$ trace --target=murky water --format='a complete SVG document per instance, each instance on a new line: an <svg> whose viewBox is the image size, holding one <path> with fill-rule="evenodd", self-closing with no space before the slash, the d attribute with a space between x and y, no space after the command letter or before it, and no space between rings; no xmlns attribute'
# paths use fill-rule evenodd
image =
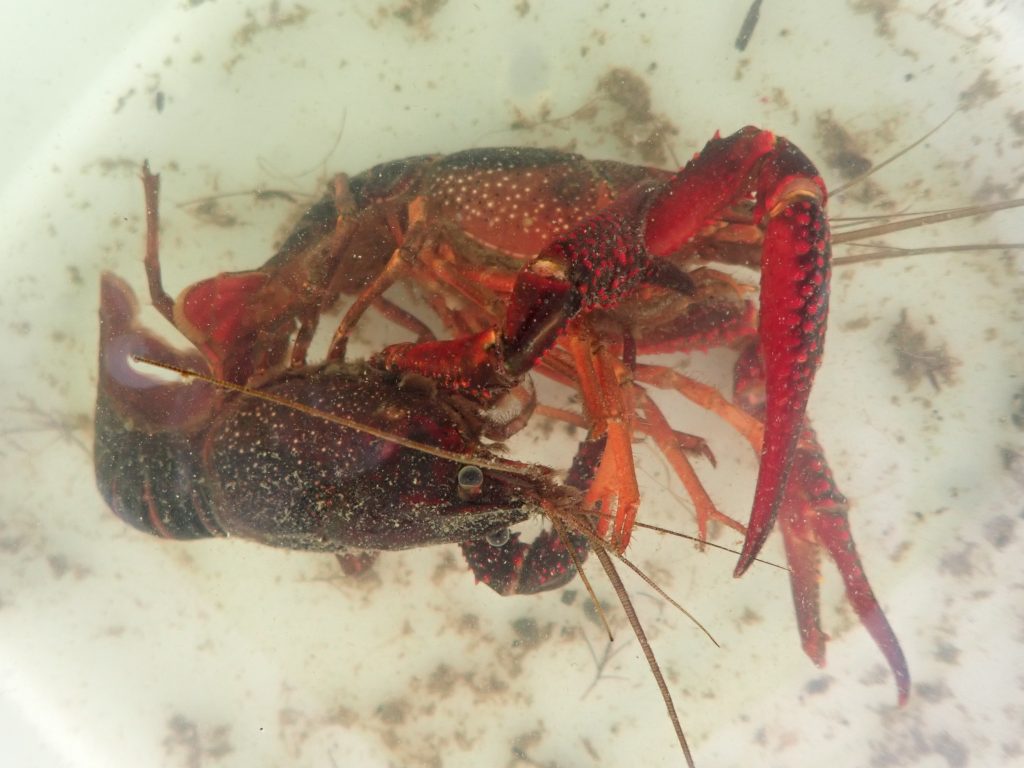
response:
<svg viewBox="0 0 1024 768"><path fill-rule="evenodd" d="M1015 47L1024 19L1011 4L964 3L944 11L927 3L767 4L745 52L734 48L747 3L606 3L583 12L583 4L381 1L347 3L172 3L111 48L117 52L32 152L13 161L2 194L3 433L0 437L0 697L29 765L304 766L560 766L682 763L670 725L635 640L613 610L618 637L610 651L579 584L546 596L502 599L474 583L454 547L383 555L369 581L345 580L331 557L282 552L236 541L173 542L142 536L109 513L94 488L90 453L99 273L111 269L143 290L141 159L163 174L164 282L173 293L198 277L260 264L302 205L240 193L263 187L312 197L329 173L411 155L493 145L569 146L589 156L674 165L715 133L752 123L784 133L820 163L829 181L907 146L959 110L937 134L867 182L832 201L834 217L937 209L1021 195L1024 167L1021 62ZM814 669L799 648L785 573L761 567L734 582L733 557L639 534L631 555L709 627L724 647L717 649L640 583L633 596L667 675L699 765L1009 765L1020 760L1020 580L1022 328L1020 255L978 251L836 268L829 348L810 409L841 486L853 502L854 530L870 575L907 652L916 687L901 710L883 660L843 603L834 571L826 571L825 621L832 638L827 671ZM699 468L716 500L736 516L746 515L757 466L741 441L714 419L661 397L676 426L710 439L720 466ZM692 531L691 507L654 451L640 447L644 518ZM1024 241L1020 215L1012 212L892 237L901 246ZM901 374L890 336L904 311L924 342L959 363L939 386ZM561 466L573 448L530 433L511 447ZM728 356L712 354L687 369L726 387Z"/></svg>

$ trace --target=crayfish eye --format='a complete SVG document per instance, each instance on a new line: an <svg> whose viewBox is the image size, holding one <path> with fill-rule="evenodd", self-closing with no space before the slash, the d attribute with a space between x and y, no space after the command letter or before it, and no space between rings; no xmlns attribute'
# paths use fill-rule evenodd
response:
<svg viewBox="0 0 1024 768"><path fill-rule="evenodd" d="M494 547L502 547L509 541L511 534L510 527L502 527L494 530L488 533L485 538L488 544Z"/></svg>
<svg viewBox="0 0 1024 768"><path fill-rule="evenodd" d="M457 477L459 497L463 500L467 501L480 495L484 479L484 475L482 471L479 467L472 465L465 465L460 469Z"/></svg>

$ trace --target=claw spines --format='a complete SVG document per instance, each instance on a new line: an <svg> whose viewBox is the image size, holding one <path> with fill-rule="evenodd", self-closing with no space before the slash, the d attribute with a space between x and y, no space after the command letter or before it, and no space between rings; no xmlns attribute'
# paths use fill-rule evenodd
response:
<svg viewBox="0 0 1024 768"><path fill-rule="evenodd" d="M808 199L807 185L787 179L785 185L797 199L784 198L771 210L764 243L760 322L767 396L765 440L748 535L734 575L742 575L753 561L770 532L782 502L815 373L821 361L827 317L830 269L828 225L820 199Z"/></svg>
<svg viewBox="0 0 1024 768"><path fill-rule="evenodd" d="M592 217L573 234L555 243L552 247L564 261L569 281L581 295L580 310L609 307L622 299L647 273L649 260L643 240L642 217L636 214L646 203L646 189L637 192L624 198L618 203Z"/></svg>

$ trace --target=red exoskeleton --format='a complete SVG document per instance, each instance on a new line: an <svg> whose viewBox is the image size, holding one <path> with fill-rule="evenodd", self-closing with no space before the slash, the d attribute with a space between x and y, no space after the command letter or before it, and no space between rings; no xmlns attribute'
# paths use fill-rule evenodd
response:
<svg viewBox="0 0 1024 768"><path fill-rule="evenodd" d="M188 287L175 302L162 289L157 252L157 179L146 172L149 241L146 264L152 302L200 352L178 354L137 324L135 300L125 283L107 274L103 282L96 457L98 484L115 512L144 530L177 538L232 534L279 546L339 553L458 542L477 577L503 594L552 588L568 581L589 546L608 558L596 535L621 553L628 543L639 501L631 452L635 434L650 435L694 498L702 537L711 519L747 532L737 574L746 570L778 518L785 543L803 646L816 663L825 660L817 591L821 550L837 563L849 600L887 658L903 702L910 688L905 659L868 583L852 542L844 500L803 413L821 354L827 311L830 249L825 187L812 163L787 140L749 127L725 139L717 137L678 174L542 150L492 149L395 161L353 177L339 176L271 260L257 270L219 275ZM647 387L670 388L722 415L763 455L749 530L719 512L701 487L686 452L705 450L701 441L675 431L647 394ZM480 439L508 435L528 420L532 404L522 385L534 370L576 387L584 403L588 437L566 486L542 468L507 461L487 452ZM739 349L734 402L668 367L639 364L637 355L726 345ZM347 335L371 305L418 334L418 342L385 348L366 362L344 362ZM382 297L396 280L418 288L454 338L437 342L422 321ZM154 384L132 367L132 355L153 359L250 389L241 394L201 381ZM320 317L345 294L356 297L337 330L326 363L308 366L305 356ZM560 534L544 534L529 547L504 532L533 509L552 517ZM752 288L706 264L717 261L761 270L760 311L749 298ZM293 402L343 419L339 424L295 408ZM601 511L593 530L583 509ZM368 559L357 555L346 560L354 568Z"/></svg>
<svg viewBox="0 0 1024 768"><path fill-rule="evenodd" d="M301 367L320 316L345 293L357 296L334 335L330 358L342 359L347 335L371 304L419 334L419 343L383 349L374 362L398 373L418 373L479 402L494 402L535 370L576 387L582 396L589 439L605 445L585 501L604 510L597 529L621 551L628 542L639 500L633 465L633 434L650 434L694 500L701 537L713 519L747 533L737 575L746 570L779 516L786 545L803 647L816 662L823 663L825 639L818 616L819 559L823 549L840 567L851 603L887 657L903 701L910 685L904 658L864 575L846 520L846 506L803 414L821 353L828 299L829 241L824 184L812 163L788 141L749 127L727 138L715 138L678 173L531 149L485 149L390 162L353 177L338 176L328 195L311 208L276 256L258 270L218 275L188 288L174 304L165 294L154 301L213 364L214 374L235 382L252 382L281 367ZM647 393L647 387L671 388L727 419L763 455L749 530L715 509L686 453L702 444L673 430ZM697 350L727 345L739 348L735 402L670 368L636 363L638 354ZM381 296L396 280L417 287L456 339L435 342L426 327ZM707 265L710 261L761 269L760 317L747 285Z"/></svg>

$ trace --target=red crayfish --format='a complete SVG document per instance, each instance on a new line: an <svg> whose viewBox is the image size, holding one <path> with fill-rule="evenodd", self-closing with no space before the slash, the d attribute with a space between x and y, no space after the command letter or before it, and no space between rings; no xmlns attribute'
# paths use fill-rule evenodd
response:
<svg viewBox="0 0 1024 768"><path fill-rule="evenodd" d="M837 562L849 600L887 658L903 702L910 691L906 659L868 584L851 538L845 499L836 487L804 412L824 342L831 268L825 185L813 164L790 141L751 127L724 138L716 137L677 174L533 149L485 149L389 162L353 177L339 175L271 260L257 270L222 274L193 284L174 302L162 288L157 248L157 178L145 172L148 239L146 266L152 303L199 351L178 354L138 324L135 299L127 285L110 274L103 276L95 457L99 487L111 509L138 528L175 539L235 534L274 546L340 553L364 566L360 552L459 542L476 577L504 595L554 588L570 580L589 547L611 571L607 547L621 554L628 544L639 502L631 444L636 433L650 435L694 498L702 538L711 519L747 533L736 575L747 570L778 518L783 533L804 649L822 664L825 640L817 613L820 550ZM762 454L749 527L719 512L702 487L686 453L703 450L702 441L674 431L645 388L670 388L723 416ZM499 458L484 447L483 438L501 438L525 424L535 404L525 381L533 370L569 384L581 394L588 434L565 485L544 468ZM735 402L668 367L638 363L638 355L724 346L738 348ZM386 347L364 362L344 361L347 335L371 305L419 336L417 342ZM453 338L437 341L426 324L382 295L397 280L422 292ZM319 320L345 294L355 297L337 329L326 362L309 366L305 358ZM216 381L154 382L131 363L141 356ZM556 526L528 546L507 529L538 510ZM760 310L749 298L752 289L707 263L713 261L761 270Z"/></svg>

